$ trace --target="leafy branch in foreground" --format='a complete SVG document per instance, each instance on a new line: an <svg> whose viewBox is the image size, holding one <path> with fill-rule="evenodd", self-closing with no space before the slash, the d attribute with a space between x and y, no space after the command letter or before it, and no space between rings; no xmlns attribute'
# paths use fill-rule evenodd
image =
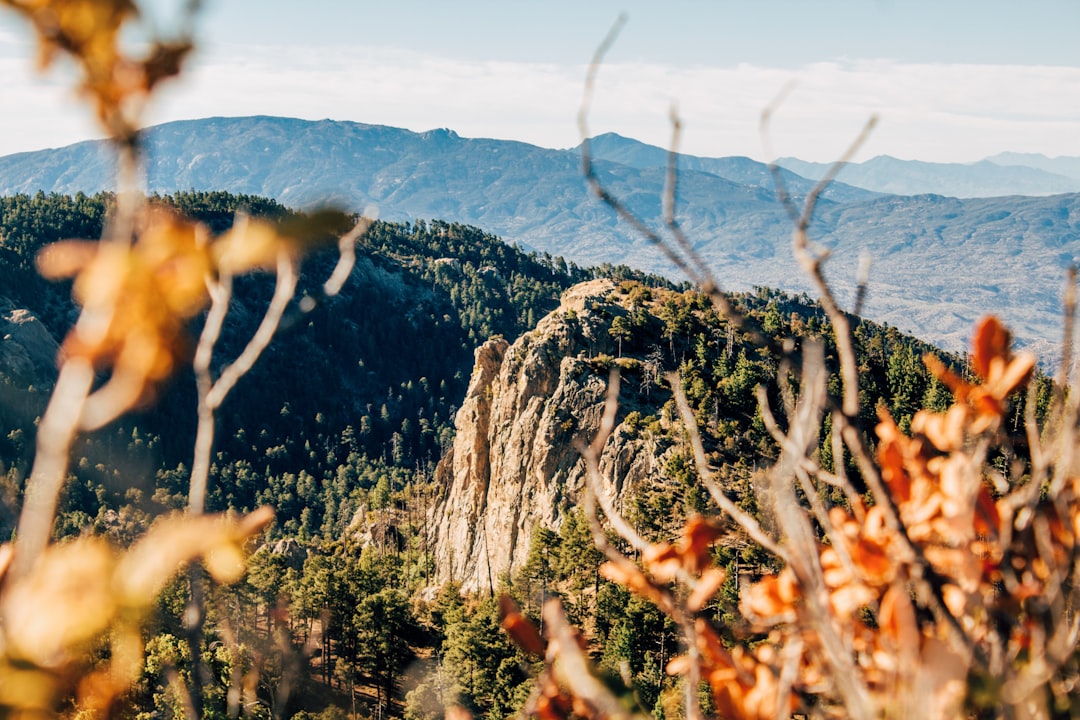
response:
<svg viewBox="0 0 1080 720"><path fill-rule="evenodd" d="M581 448L588 472L585 506L594 541L608 559L600 573L655 605L680 628L685 653L668 663L667 673L683 678L685 716L692 720L711 710L726 718L841 717L988 717L1043 718L1076 714L1075 689L1080 678L1075 652L1080 637L1077 534L1080 530L1080 483L1073 472L1079 398L1065 391L1063 370L1048 418L1040 428L1029 396L1023 426L1009 427L1010 399L1030 382L1036 365L1032 354L1011 352L1009 332L992 316L977 324L971 355L971 377L960 377L931 354L923 359L930 372L951 391L954 400L942 411L917 411L906 435L882 406L872 442L860 424L859 376L849 319L840 309L822 272L829 253L812 249L807 232L818 196L874 124L872 120L854 146L797 209L779 182L777 194L793 219L793 252L815 284L834 333L839 363L839 398L831 397L823 345L810 337L758 344L778 359L781 410L775 412L766 393L759 391L759 409L781 453L758 489L764 523L739 510L715 481L698 425L676 377L671 382L699 476L723 517L776 559L778 570L740 583L738 608L743 624L720 628L718 591L726 577L708 548L721 536L716 520L691 516L677 541L654 543L640 537L601 491L600 460L616 420L617 376L611 380L604 420L592 444ZM542 639L512 607L506 607L504 625L523 648L546 648L545 666L527 711L541 718L641 716L621 691L603 682L585 658L569 672L565 653L572 636L557 602L544 608L546 630ZM674 220L675 150L665 196L667 235L651 230L601 185L592 170L585 122L595 75L609 36L590 66L580 120L586 181L594 193L694 279L732 324L742 324ZM831 421L833 471L821 466L818 450L825 420ZM1071 327L1076 296L1070 285L1065 319ZM607 537L611 531L633 552L634 560ZM698 688L703 682L712 691L704 706Z"/></svg>
<svg viewBox="0 0 1080 720"><path fill-rule="evenodd" d="M326 296L336 294L352 270L355 242L371 224L366 218L342 234L344 215L329 210L277 224L244 217L216 239L207 227L148 200L139 188L140 159L138 133L143 107L161 81L177 74L192 44L187 31L178 40L151 39L144 54L133 55L120 43L128 25L141 11L131 0L2 0L29 20L37 34L43 67L61 53L73 60L81 73L79 85L119 155L119 192L99 242L65 240L45 247L36 259L40 273L50 279L74 277L73 294L82 311L61 347L59 376L38 429L36 451L13 543L0 548L0 713L47 717L67 703L77 711L111 712L118 698L130 689L143 671L142 629L166 583L185 565L191 566L191 599L184 614L190 654L196 666L183 704L191 718L203 717L200 686L208 675L201 651L204 640L203 569L215 582L234 583L246 570L243 544L270 524L274 512L265 506L242 518L203 515L216 409L266 348L295 292L300 257L312 246L338 235L339 261L322 289ZM187 515L162 519L128 550L120 550L99 539L84 537L68 543L51 544L56 511L75 439L153 401L161 384L184 362L187 325L209 307L195 357L199 410ZM229 309L234 276L259 271L275 272L276 289L259 326L241 353L215 376L210 364ZM239 689L228 697L234 717L245 699ZM188 21L199 3L188 6Z"/></svg>

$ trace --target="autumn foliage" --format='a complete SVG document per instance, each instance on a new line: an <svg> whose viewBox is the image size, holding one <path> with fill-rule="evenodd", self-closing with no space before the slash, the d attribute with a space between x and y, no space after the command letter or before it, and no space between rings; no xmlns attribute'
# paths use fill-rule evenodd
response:
<svg viewBox="0 0 1080 720"><path fill-rule="evenodd" d="M98 240L70 239L46 247L36 260L41 274L50 279L74 278L73 295L82 312L60 347L58 380L38 430L34 466L27 481L15 541L0 546L0 717L55 717L58 712L108 716L144 671L143 629L155 613L162 589L184 568L191 568L191 596L184 615L193 657L200 658L204 609L198 590L208 576L214 583L234 583L246 573L247 544L273 520L273 510L264 506L243 517L202 515L216 408L266 347L295 289L298 258L309 245L340 233L343 214L330 211L312 214L285 227L240 216L227 233L215 238L207 228L172 211L149 203L141 190L138 134L143 107L161 81L177 74L192 45L190 38L151 38L135 53L124 47L123 35L141 16L132 0L1 0L29 21L39 44L39 65L44 69L64 55L80 70L78 89L111 139L119 159L119 187L103 236ZM78 434L96 429L154 399L158 386L188 360L195 342L186 335L194 317L208 312L195 354L200 423L190 477L190 501L186 513L161 518L128 549L88 535L70 542L54 543L52 536L58 500L67 479L71 448ZM229 307L234 276L266 270L276 273L276 292L257 331L239 356L214 374L210 361ZM323 291L335 293L351 269L352 243L368 224L363 221L341 237L342 259ZM198 686L186 689L188 715L201 717ZM230 703L252 702L238 691Z"/></svg>
<svg viewBox="0 0 1080 720"><path fill-rule="evenodd" d="M654 604L680 628L685 652L667 663L667 674L683 678L682 714L692 720L714 713L725 718L846 717L1043 717L1076 715L1077 569L1077 534L1080 530L1080 485L1074 466L1078 404L1063 370L1045 421L1037 422L1032 391L1020 415L1011 409L1035 373L1035 357L1011 351L1009 333L996 318L986 317L976 327L971 353L962 373L933 356L924 358L928 370L952 392L953 402L942 412L919 410L903 432L883 405L874 429L860 425L860 384L852 337L852 318L842 311L822 271L829 254L806 235L818 196L871 130L875 118L821 183L796 207L776 171L777 195L793 220L792 251L817 290L832 331L835 356L827 362L821 340L806 336L778 343L762 337L731 305L673 217L679 124L676 118L665 198L668 226L653 231L602 185L591 169L586 120L597 69L618 25L593 58L580 117L586 179L593 193L699 283L722 315L778 360L783 415L778 415L767 393L758 392L759 411L779 448L779 459L756 486L761 516L745 514L718 484L698 426L675 376L671 380L700 479L716 505L715 518L690 517L678 541L658 544L644 540L602 496L599 459L614 425L616 390L610 390L605 420L591 446L581 448L590 476L585 502L596 543L608 558L603 576ZM557 603L543 610L548 633L543 674L528 710L544 720L577 716L599 718L648 715L610 682L597 684L586 653L576 650ZM739 578L737 610L722 607L723 572L708 548L730 528L772 555L775 570ZM1066 296L1066 357L1075 302L1071 289ZM522 624L511 607L507 612L507 630L520 639ZM831 463L820 460L826 417ZM774 109L769 106L762 115L763 134ZM721 616L742 621L724 627Z"/></svg>
<svg viewBox="0 0 1080 720"><path fill-rule="evenodd" d="M954 403L944 412L919 411L912 420L910 436L901 432L885 408L879 408L875 449L862 473L881 477L883 493L848 494L853 500L816 512L807 498L788 497L797 507L773 509L778 517L791 510L814 520L811 537L780 532L774 543L782 569L742 585L737 609L748 622L735 642L716 623L710 608L723 577L708 549L721 535L712 521L690 518L679 540L644 546L637 562L610 550L602 574L652 602L682 627L687 651L669 662L667 673L703 682L711 689L711 709L724 718L777 718L793 714L850 717L931 717L984 716L1046 717L1070 711L1077 672L1073 658L1076 642L1075 539L1080 528L1080 486L1066 463L1074 437L1059 424L1069 411L1063 395L1056 426L1015 438L1003 425L1011 397L1024 388L1036 368L1033 355L1011 353L1008 332L990 316L977 326L971 357L972 379L961 378L932 356L925 363L953 391ZM531 709L546 720L567 716L608 717L607 702L566 667L566 639L548 637L547 666ZM1030 441L1033 461L1004 475L990 461ZM830 483L843 482L806 456L797 471ZM688 717L702 714L695 693L687 692ZM544 610L548 628L561 627L555 605ZM506 624L515 638L524 635L511 611ZM771 524L791 531L779 517ZM551 642L564 643L553 654Z"/></svg>

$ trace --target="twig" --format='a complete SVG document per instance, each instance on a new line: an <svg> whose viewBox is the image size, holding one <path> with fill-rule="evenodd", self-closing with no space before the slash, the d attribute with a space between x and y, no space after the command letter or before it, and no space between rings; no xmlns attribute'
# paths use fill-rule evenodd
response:
<svg viewBox="0 0 1080 720"><path fill-rule="evenodd" d="M828 517L828 513L817 491L811 483L808 472L818 472L816 465L804 452L800 462L792 468L794 476L798 481L806 499L819 525L824 531L836 553L853 577L858 575L843 539ZM780 430L769 406L766 392L762 386L758 386L757 401L765 426L779 446L790 453L796 458L800 458L800 449L792 439Z"/></svg>
<svg viewBox="0 0 1080 720"><path fill-rule="evenodd" d="M1073 474L1078 417L1080 419L1080 392L1065 392L1066 383L1060 382L1055 391L1055 399L1060 398L1057 427L1056 448L1053 459L1054 471L1050 483L1049 493L1052 498L1060 496L1066 483L1070 481ZM1062 378L1067 378L1069 370L1065 364L1065 360L1071 357L1077 301L1077 272L1075 267L1070 267L1064 301L1065 317L1065 327L1063 353ZM1080 366L1072 370L1072 388L1080 387Z"/></svg>
<svg viewBox="0 0 1080 720"><path fill-rule="evenodd" d="M239 380L251 369L258 358L271 341L283 314L294 294L298 279L296 271L295 260L288 251L283 250L278 253L277 266L277 282L270 303L258 328L241 354L228 366L222 372L207 397L207 401L212 407L217 408Z"/></svg>
<svg viewBox="0 0 1080 720"><path fill-rule="evenodd" d="M843 416L838 409L832 409L831 416L832 424L830 430L834 472L840 486L844 492L851 510L859 522L864 521L865 513L862 499L848 477L845 466L846 448L842 430L845 423ZM817 475L828 482L830 476L826 473L821 472ZM866 453L865 447L860 446L860 451L864 457Z"/></svg>
<svg viewBox="0 0 1080 720"><path fill-rule="evenodd" d="M188 720L201 720L201 716L196 710L194 702L190 690L182 679L177 669L173 664L169 663L164 668L163 672L169 686L177 696L184 712L184 717Z"/></svg>
<svg viewBox="0 0 1080 720"><path fill-rule="evenodd" d="M812 189L803 202L802 211L798 211L786 191L779 166L773 161L769 165L781 201L793 220L792 248L794 256L815 285L820 295L819 300L833 327L841 369L841 376L843 383L843 413L852 419L858 414L858 373L850 327L846 315L839 309L831 289L823 276L822 265L827 256L827 251L815 255L809 251L807 232L820 196L865 142L877 123L877 116L871 116L858 135L838 161L833 163L825 175ZM767 139L769 135L769 124L774 108L769 107L762 113L760 127L762 136Z"/></svg>
<svg viewBox="0 0 1080 720"><path fill-rule="evenodd" d="M652 547L618 513L602 493L599 461L604 447L614 427L618 407L619 375L617 370L612 370L605 400L605 409L600 425L592 443L588 447L579 442L574 443L586 462L585 512L595 546L617 567L631 561L609 543L596 511L598 499L614 531L640 553L645 553ZM679 626L685 640L690 661L687 673L687 698L686 709L688 720L701 720L702 716L700 705L696 698L696 689L700 683L700 663L696 629L690 614L668 589L643 576L651 586L652 598L659 608L673 619Z"/></svg>
<svg viewBox="0 0 1080 720"><path fill-rule="evenodd" d="M342 235L338 242L339 258L330 276L323 285L323 292L328 298L337 295L350 275L355 264L355 253L357 241L367 233L374 221L371 217L362 216L348 233Z"/></svg>
<svg viewBox="0 0 1080 720"><path fill-rule="evenodd" d="M861 316L863 305L867 294L869 283L872 258L870 254L864 250L860 255L856 279L856 295L852 311L853 316Z"/></svg>
<svg viewBox="0 0 1080 720"><path fill-rule="evenodd" d="M579 132L581 136L582 159L583 173L589 189L600 199L608 205L639 234L661 250L667 258L689 277L696 285L705 286L705 279L699 275L698 270L672 249L661 236L650 228L620 201L603 187L596 176L590 148L590 141L587 120L595 85L595 79L604 56L613 44L628 19L625 14L620 16L596 51L589 66L586 76L582 101L578 116Z"/></svg>
<svg viewBox="0 0 1080 720"><path fill-rule="evenodd" d="M596 174L592 157L587 119L591 106L596 77L603 59L626 22L626 15L621 15L595 52L586 75L582 101L578 115L578 125L581 138L582 169L586 184L591 192L614 211L617 216L629 224L635 233L656 247L682 272L705 292L724 317L738 329L749 334L753 342L762 347L774 348L775 343L766 338L754 327L748 324L720 289L707 264L694 250L675 221L673 213L676 183L671 181L672 169L678 158L674 147L668 157L668 181L664 192L665 206L671 213L668 218L667 226L676 239L676 244L688 254L684 258L657 232L652 229L603 186ZM677 118L673 117L674 129L674 142L678 139L680 128Z"/></svg>
<svg viewBox="0 0 1080 720"><path fill-rule="evenodd" d="M1077 279L1078 271L1076 265L1069 265L1066 274L1066 284L1063 302L1063 328L1062 357L1055 384L1055 397L1061 399L1066 385L1069 381L1072 362L1077 304Z"/></svg>
<svg viewBox="0 0 1080 720"><path fill-rule="evenodd" d="M779 689L777 695L777 720L787 720L791 716L788 711L790 698L793 687L798 678L799 665L802 658L804 647L803 641L799 636L795 636L781 651L782 666L779 678Z"/></svg>
<svg viewBox="0 0 1080 720"><path fill-rule="evenodd" d="M19 580L29 572L50 539L59 496L66 478L69 461L69 453L78 429L78 421L94 379L94 370L88 361L82 358L72 358L62 366L57 382L37 432L34 464L26 486L25 497L19 519L12 565L6 579Z"/></svg>
<svg viewBox="0 0 1080 720"><path fill-rule="evenodd" d="M224 273L217 281L207 277L207 285L211 299L211 303L193 361L198 400L198 422L189 490L189 504L197 515L203 510L215 429L215 407L210 404L208 398L213 385L211 366L214 350L224 324L232 297L232 276Z"/></svg>
<svg viewBox="0 0 1080 720"><path fill-rule="evenodd" d="M765 107L762 112L759 121L759 131L765 156L774 159L776 155L772 147L770 133L765 131L771 121L771 117L784 102L794 89L796 85L795 80L789 80ZM797 225L799 221L799 214L794 204L791 200L780 168L773 169L773 165L769 164L769 168L772 175L778 202L787 213L793 224Z"/></svg>
<svg viewBox="0 0 1080 720"><path fill-rule="evenodd" d="M189 491L189 512L200 515L204 510L214 432L214 413L241 377L247 373L272 339L283 314L294 294L297 282L295 261L289 252L283 249L278 256L275 291L259 326L240 355L224 369L216 381L210 382L209 367L214 346L220 333L231 295L231 279L224 279L212 293L213 303L196 353L196 378L199 395L199 418Z"/></svg>
<svg viewBox="0 0 1080 720"><path fill-rule="evenodd" d="M614 720L645 720L640 713L627 709L604 683L590 671L590 663L578 644L576 633L567 620L560 601L555 597L545 604L542 611L550 641L548 645L547 662L561 684L570 689L573 696L591 705L595 713L589 715Z"/></svg>
<svg viewBox="0 0 1080 720"><path fill-rule="evenodd" d="M694 248L675 217L678 182L678 148L681 135L681 121L673 106L669 115L672 128L672 137L667 156L667 169L662 203L665 225L681 251L687 259L689 265L693 267L699 276L698 283L704 293L711 294L718 289L718 284L709 265Z"/></svg>
<svg viewBox="0 0 1080 720"><path fill-rule="evenodd" d="M785 534L789 565L798 580L804 600L800 610L809 616L808 626L815 629L825 661L832 671L832 678L850 716L868 718L872 716L872 706L867 688L859 679L852 663L850 648L838 632L826 603L827 593L817 548L817 542L809 522L795 496L792 480L797 472L800 460L816 445L825 403L827 375L822 345L816 343L806 348L800 385L802 389L779 460L768 475L774 501L774 510L778 525Z"/></svg>

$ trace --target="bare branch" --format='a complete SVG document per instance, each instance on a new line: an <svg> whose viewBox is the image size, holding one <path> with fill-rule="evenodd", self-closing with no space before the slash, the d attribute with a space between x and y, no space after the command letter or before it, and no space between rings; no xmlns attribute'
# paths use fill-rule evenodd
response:
<svg viewBox="0 0 1080 720"><path fill-rule="evenodd" d="M852 311L852 315L860 316L867 293L869 283L872 258L870 254L864 250L860 255L856 281L856 296Z"/></svg>
<svg viewBox="0 0 1080 720"><path fill-rule="evenodd" d="M842 429L846 421L838 410L833 409L832 413L831 440L834 470L837 483L844 491L850 508L857 519L862 522L865 514L861 497L848 478L845 464L846 450ZM859 452L864 459L867 455L866 448L860 444ZM829 482L829 475L819 472L819 476ZM867 464L865 460L860 461L860 466Z"/></svg>
<svg viewBox="0 0 1080 720"><path fill-rule="evenodd" d="M848 147L841 157L832 164L827 172L812 189L804 200L803 209L797 226L804 231L808 229L820 195L835 179L838 174L852 159L869 138L878 121L878 115L872 115L864 125L860 132ZM775 167L772 163L769 167Z"/></svg>
<svg viewBox="0 0 1080 720"><path fill-rule="evenodd" d="M631 710L591 671L590 664L578 642L576 633L567 620L560 601L556 598L547 601L542 610L549 641L546 661L560 684L570 689L573 696L589 704L595 712L593 716L617 720L646 720L642 715Z"/></svg>
<svg viewBox="0 0 1080 720"><path fill-rule="evenodd" d="M69 461L69 453L78 429L78 421L94 379L94 371L89 362L82 358L72 358L63 365L37 432L34 463L26 487L23 506L20 514L11 569L6 577L15 580L22 578L30 571L38 557L48 544L51 535L59 496L66 478Z"/></svg>
<svg viewBox="0 0 1080 720"><path fill-rule="evenodd" d="M779 690L777 696L777 720L787 720L791 716L788 711L789 701L793 686L797 680L804 649L804 644L800 636L795 636L783 649L781 655L782 664L779 679Z"/></svg>
<svg viewBox="0 0 1080 720"><path fill-rule="evenodd" d="M766 105L761 114L759 121L759 133L761 137L765 156L769 158L776 158L771 142L771 134L768 129L772 116L795 88L795 81L788 81L770 103ZM789 216L794 225L798 226L800 214L793 201L787 189L781 169L773 163L768 166L772 176L778 201Z"/></svg>
<svg viewBox="0 0 1080 720"><path fill-rule="evenodd" d="M235 385L237 381L251 369L258 358L271 341L283 314L294 294L298 278L296 272L295 261L289 252L283 250L279 252L277 264L277 280L274 293L262 321L246 347L233 363L224 369L208 395L206 400L212 407L217 408Z"/></svg>
<svg viewBox="0 0 1080 720"><path fill-rule="evenodd" d="M870 118L839 160L833 163L825 175L812 189L803 202L802 212L796 210L784 187L781 170L774 160L769 166L782 203L792 217L794 228L792 238L793 255L814 283L820 295L820 301L833 326L841 368L844 391L842 410L851 419L858 414L858 374L849 324L845 315L838 307L830 287L823 276L822 264L827 255L826 251L815 255L808 250L809 242L806 234L814 213L820 195L833 181L841 169L846 165L868 138L877 122L877 115ZM760 131L768 148L769 124L772 115L782 98L778 99L763 112L760 123Z"/></svg>
<svg viewBox="0 0 1080 720"><path fill-rule="evenodd" d="M698 286L705 286L705 280L689 262L673 250L661 236L650 228L618 199L604 188L595 172L592 156L587 121L595 85L595 79L604 56L614 42L626 21L626 16L622 15L598 48L588 69L585 82L583 98L578 117L579 132L581 136L582 166L586 183L592 193L614 210L619 217L630 225L635 232L660 249L667 258Z"/></svg>
<svg viewBox="0 0 1080 720"><path fill-rule="evenodd" d="M323 292L328 297L337 295L350 275L355 263L355 249L357 241L366 235L374 221L371 217L362 216L348 233L341 236L338 243L339 257L334 269L323 285Z"/></svg>
<svg viewBox="0 0 1080 720"><path fill-rule="evenodd" d="M670 113L670 120L672 127L672 138L667 157L667 170L662 204L665 224L680 251L699 276L698 283L704 293L711 294L718 290L718 284L709 265L695 249L675 218L675 211L677 199L678 175L678 148L681 135L681 122L673 106Z"/></svg>
<svg viewBox="0 0 1080 720"><path fill-rule="evenodd" d="M587 187L598 198L612 209L618 217L630 225L634 232L660 250L666 258L707 294L723 316L736 327L750 335L754 343L762 347L770 347L774 345L743 318L720 289L707 264L694 249L674 219L674 201L676 193L676 182L672 180L673 168L677 160L677 151L673 148L668 157L668 180L664 194L668 229L676 239L676 244L687 256L679 253L657 232L652 229L603 186L594 168L587 120L593 97L596 76L603 59L626 22L626 16L622 14L597 50L587 71L582 100L578 116L578 123L581 140L582 168ZM673 143L678 141L681 124L674 117Z"/></svg>
<svg viewBox="0 0 1080 720"><path fill-rule="evenodd" d="M801 612L807 613L809 626L815 629L825 661L831 670L832 679L850 717L871 718L873 713L868 691L853 666L851 649L838 632L825 600L827 593L817 549L817 542L809 522L795 496L792 481L801 458L805 457L816 444L825 402L826 372L821 344L814 344L804 352L802 391L780 459L768 474L774 502L774 514L786 538L785 546L790 567L797 577L805 600Z"/></svg>
<svg viewBox="0 0 1080 720"><path fill-rule="evenodd" d="M199 397L198 424L189 490L189 512L200 515L204 510L214 433L214 413L241 377L249 371L271 340L289 303L294 295L297 282L295 259L283 248L278 255L275 291L259 326L240 355L224 369L216 382L211 382L210 365L213 351L227 313L231 296L231 278L223 278L219 285L210 284L212 304L196 353L195 364L196 380Z"/></svg>
<svg viewBox="0 0 1080 720"><path fill-rule="evenodd" d="M218 281L207 277L207 285L211 299L211 303L195 354L193 364L198 400L196 437L193 454L191 477L189 484L189 506L194 514L200 514L204 509L215 430L215 407L208 401L213 385L211 366L213 353L229 309L232 295L232 275L223 275Z"/></svg>
<svg viewBox="0 0 1080 720"><path fill-rule="evenodd" d="M1062 357L1056 380L1056 395L1061 393L1069 381L1074 347L1074 339L1077 303L1077 279L1078 271L1076 265L1070 265L1067 270L1065 291L1063 301L1063 328ZM1076 386L1075 379L1072 385Z"/></svg>

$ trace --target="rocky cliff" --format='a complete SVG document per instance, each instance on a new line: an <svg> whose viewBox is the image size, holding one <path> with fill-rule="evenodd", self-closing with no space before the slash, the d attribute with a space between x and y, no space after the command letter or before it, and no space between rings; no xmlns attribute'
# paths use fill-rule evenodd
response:
<svg viewBox="0 0 1080 720"><path fill-rule="evenodd" d="M36 316L28 310L16 307L8 298L0 297L0 376L5 376L15 387L48 387L55 381L57 372L56 359L59 345L55 339Z"/></svg>
<svg viewBox="0 0 1080 720"><path fill-rule="evenodd" d="M519 571L526 561L532 534L537 525L558 530L568 509L581 500L584 480L584 464L573 441L590 442L601 419L611 365L638 363L630 358L615 360L616 344L609 332L613 318L628 312L618 301L619 290L610 280L595 280L571 288L563 295L560 306L512 344L497 336L476 350L476 360L466 397L456 419L456 438L451 452L440 462L436 479L443 492L433 512L436 529L435 556L438 582L459 581L465 590L497 588L500 577ZM633 486L660 473L655 446L620 425L603 452L601 467L609 496L619 503ZM620 419L639 404L641 395L629 381L620 395ZM652 401L664 399L662 391L652 394Z"/></svg>

